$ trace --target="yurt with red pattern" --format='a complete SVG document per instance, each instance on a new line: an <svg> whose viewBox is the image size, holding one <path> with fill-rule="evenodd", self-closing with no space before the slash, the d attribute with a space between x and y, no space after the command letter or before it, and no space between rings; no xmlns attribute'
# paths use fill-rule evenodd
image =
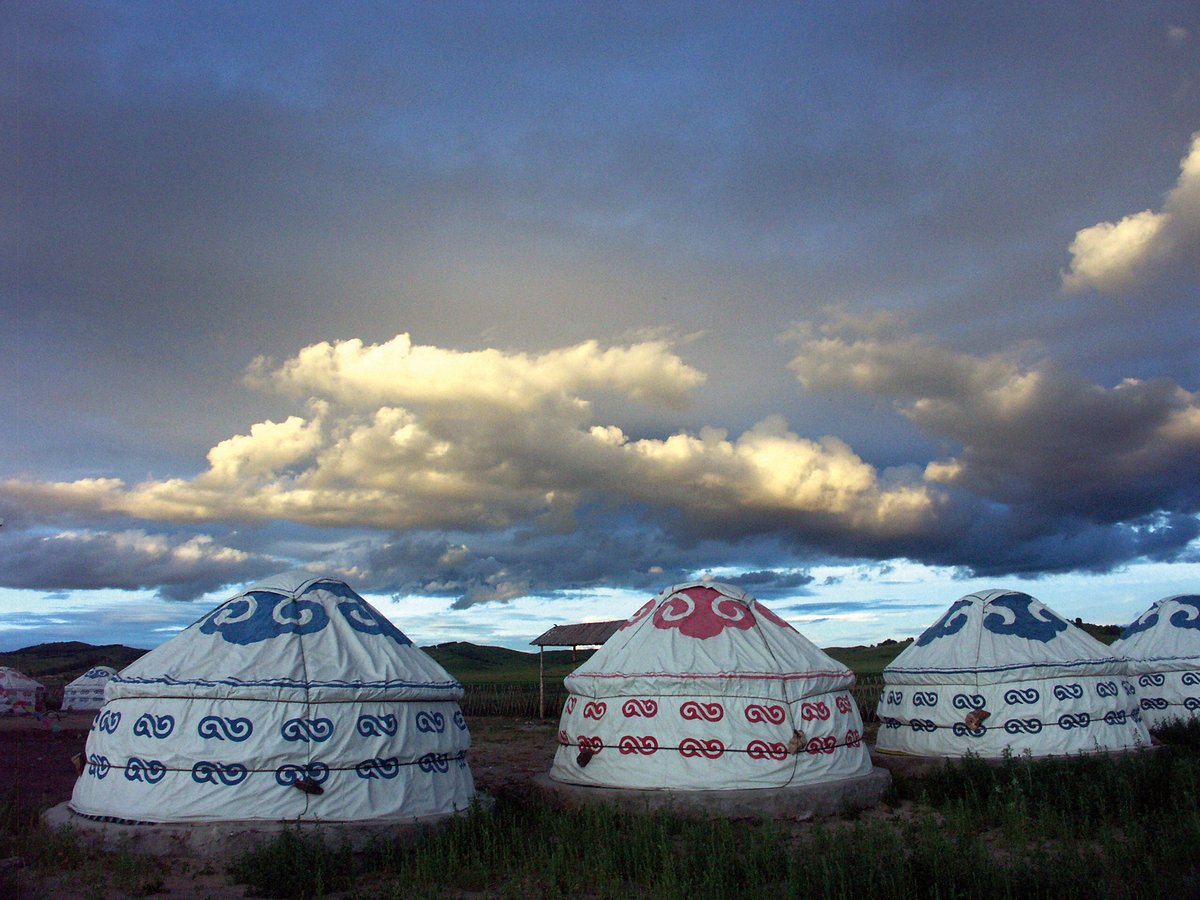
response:
<svg viewBox="0 0 1200 900"><path fill-rule="evenodd" d="M549 776L561 782L600 787L705 791L787 787L861 776L872 772L860 714L851 691L856 676L745 591L727 584L696 582L671 586L646 603L587 661L564 680L569 693L560 722L559 745Z"/></svg>

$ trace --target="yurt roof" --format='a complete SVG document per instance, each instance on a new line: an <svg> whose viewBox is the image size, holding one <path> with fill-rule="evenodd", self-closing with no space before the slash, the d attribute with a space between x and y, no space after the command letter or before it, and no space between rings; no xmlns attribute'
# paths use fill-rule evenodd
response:
<svg viewBox="0 0 1200 900"><path fill-rule="evenodd" d="M1144 662L1175 663L1187 663L1190 667L1200 662L1200 594L1182 594L1159 599L1126 628L1111 648L1116 655Z"/></svg>
<svg viewBox="0 0 1200 900"><path fill-rule="evenodd" d="M110 680L106 696L194 696L266 699L300 694L322 700L456 700L462 697L462 686L396 627L341 580L302 572L289 572L256 583L224 603L155 650L138 659Z"/></svg>
<svg viewBox="0 0 1200 900"><path fill-rule="evenodd" d="M1028 594L1012 590L996 589L968 594L954 602L941 617L912 642L884 671L885 675L930 683L951 682L967 677L983 682L1045 678L1071 673L1120 674L1122 665L1109 648Z"/></svg>
<svg viewBox="0 0 1200 900"><path fill-rule="evenodd" d="M0 666L0 685L9 688L34 689L44 687L40 682L14 668Z"/></svg>
<svg viewBox="0 0 1200 900"><path fill-rule="evenodd" d="M784 620L739 587L713 582L687 582L666 588L632 615L589 660L567 677L565 684L572 693L590 696L611 696L621 694L758 694L792 699L851 686L855 677L847 667L831 658Z"/></svg>
<svg viewBox="0 0 1200 900"><path fill-rule="evenodd" d="M70 682L66 687L79 686L84 686L96 683L97 681L110 679L118 673L115 669L107 666L94 666Z"/></svg>

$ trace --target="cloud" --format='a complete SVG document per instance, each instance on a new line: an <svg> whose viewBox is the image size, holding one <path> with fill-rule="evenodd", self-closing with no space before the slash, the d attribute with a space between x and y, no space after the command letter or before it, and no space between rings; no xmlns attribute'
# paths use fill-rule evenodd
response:
<svg viewBox="0 0 1200 900"><path fill-rule="evenodd" d="M163 599L190 600L226 586L257 578L284 567L280 560L249 553L222 544L208 534L181 536L148 533L137 528L120 531L67 530L49 534L19 533L0 541L0 566L6 587L50 591L57 591L103 587L130 590L153 590Z"/></svg>
<svg viewBox="0 0 1200 900"><path fill-rule="evenodd" d="M310 346L276 367L260 359L253 368L253 382L308 397L307 415L259 423L209 450L207 470L190 479L149 480L131 485L112 479L85 479L73 482L6 481L0 484L0 499L52 512L71 511L177 522L283 520L319 526L480 531L536 521L541 529L571 531L575 511L589 502L672 509L693 532L734 538L781 527L883 536L906 529L930 513L931 499L920 484L883 482L878 471L834 437L811 441L789 431L781 417L769 417L734 439L715 427L658 438L628 436L619 425L594 421L592 397L605 394L670 413L704 378L659 340L602 350L594 341L536 356L492 350L472 354L414 345L403 335L385 344L368 347L357 341Z"/></svg>
<svg viewBox="0 0 1200 900"><path fill-rule="evenodd" d="M1167 195L1161 212L1146 210L1126 216L1117 222L1102 222L1078 231L1069 248L1072 258L1070 269L1062 275L1062 288L1068 292L1095 290L1104 293L1126 292L1167 263L1194 258L1200 250L1200 131L1193 136L1189 151L1181 163L1181 174L1175 186Z"/></svg>
<svg viewBox="0 0 1200 900"><path fill-rule="evenodd" d="M1075 566L1107 566L1142 553L1159 559L1177 552L1197 535L1196 513L1200 512L1200 396L1167 379L1124 379L1110 387L1093 384L1042 359L1026 361L1030 348L978 357L954 351L927 337L886 331L877 321L859 324L849 317L816 331L799 332L799 353L790 364L801 384L811 391L850 389L890 400L898 412L953 452L925 465L925 483L947 487L953 499L939 521L942 528L958 530L957 539L942 533L938 548L927 544L917 555L930 562L938 557L982 571L1028 571Z"/></svg>

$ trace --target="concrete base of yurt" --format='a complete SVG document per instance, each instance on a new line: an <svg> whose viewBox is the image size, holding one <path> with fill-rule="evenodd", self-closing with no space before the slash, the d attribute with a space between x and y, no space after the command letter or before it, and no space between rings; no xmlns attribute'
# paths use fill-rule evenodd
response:
<svg viewBox="0 0 1200 900"><path fill-rule="evenodd" d="M544 774L537 776L533 782L546 802L558 809L575 809L596 804L613 806L621 812L640 813L666 812L683 816L714 816L740 818L805 820L833 816L847 811L868 809L877 805L891 781L891 774L885 769L876 767L864 775L832 781L779 788L698 791L629 789L578 785L557 781Z"/></svg>
<svg viewBox="0 0 1200 900"><path fill-rule="evenodd" d="M213 857L229 857L245 852L270 841L289 830L305 837L317 837L330 849L347 846L358 851L376 842L409 842L466 814L470 810L395 821L305 822L280 822L258 821L178 823L131 823L93 819L74 813L64 801L43 814L43 821L50 828L70 828L87 844L102 850L123 850L155 856L183 855ZM494 798L479 792L474 802L481 811L490 812L495 806Z"/></svg>
<svg viewBox="0 0 1200 900"><path fill-rule="evenodd" d="M942 757L899 754L882 752L872 749L870 754L873 765L887 770L895 776L910 778L923 778L938 773L948 764L952 765L963 761L969 757ZM1075 756L1100 756L1119 757L1124 755L1156 751L1160 745L1155 741L1150 746L1130 749L1108 750L1066 755L1030 757L1031 761L1054 759L1062 759ZM1002 766L1006 761L1006 757L972 757L991 766ZM1022 755L1016 754L1015 758L1022 759Z"/></svg>

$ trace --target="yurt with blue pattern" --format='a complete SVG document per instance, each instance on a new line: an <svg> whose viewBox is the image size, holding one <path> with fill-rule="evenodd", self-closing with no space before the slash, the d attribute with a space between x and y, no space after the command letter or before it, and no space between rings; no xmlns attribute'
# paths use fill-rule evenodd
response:
<svg viewBox="0 0 1200 900"><path fill-rule="evenodd" d="M260 821L408 821L467 809L475 793L467 758L470 737L459 706L463 687L343 581L294 571L251 586L112 678L87 740L84 769L75 786L69 808L87 817L154 823Z"/></svg>
<svg viewBox="0 0 1200 900"><path fill-rule="evenodd" d="M101 708L105 701L105 691L109 680L116 674L116 670L107 666L94 666L65 686L61 710L93 710Z"/></svg>
<svg viewBox="0 0 1200 900"><path fill-rule="evenodd" d="M1200 718L1200 595L1191 594L1167 597L1156 602L1134 622L1127 627L1110 649L1127 660L1130 677L1136 682L1142 714L1148 727L1157 728L1173 720L1185 721Z"/></svg>
<svg viewBox="0 0 1200 900"><path fill-rule="evenodd" d="M1041 756L1110 751L1150 746L1149 734L1142 720L1135 685L1125 676L1125 665L1110 649L1027 594L1008 590L990 590L963 596L884 669L884 687L877 709L880 724L876 744L877 752L936 757L961 757L970 754L992 758L1008 753Z"/></svg>

